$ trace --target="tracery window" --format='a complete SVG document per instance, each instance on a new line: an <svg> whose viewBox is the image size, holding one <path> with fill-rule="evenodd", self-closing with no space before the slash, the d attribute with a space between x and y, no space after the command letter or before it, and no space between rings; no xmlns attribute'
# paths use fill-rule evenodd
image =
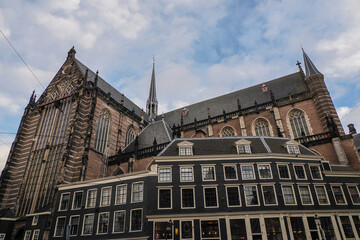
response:
<svg viewBox="0 0 360 240"><path fill-rule="evenodd" d="M230 137L235 136L235 132L233 128L229 126L227 126L223 128L221 132L221 136L224 137Z"/></svg>
<svg viewBox="0 0 360 240"><path fill-rule="evenodd" d="M310 135L308 126L307 125L305 117L305 113L303 111L296 109L294 110L292 110L289 115L289 119L293 134L294 134L294 138L298 138L305 134L305 136Z"/></svg>
<svg viewBox="0 0 360 240"><path fill-rule="evenodd" d="M271 136L270 133L269 124L267 120L263 119L259 119L254 123L255 135L258 136Z"/></svg>
<svg viewBox="0 0 360 240"><path fill-rule="evenodd" d="M127 131L126 133L125 146L127 146L131 141L135 139L135 130L133 126L130 126Z"/></svg>
<svg viewBox="0 0 360 240"><path fill-rule="evenodd" d="M107 110L103 110L100 114L98 118L98 122L97 127L94 144L94 148L98 151L103 153L104 151L105 153L105 149L107 146L108 138L110 127L110 121L111 115L109 111Z"/></svg>

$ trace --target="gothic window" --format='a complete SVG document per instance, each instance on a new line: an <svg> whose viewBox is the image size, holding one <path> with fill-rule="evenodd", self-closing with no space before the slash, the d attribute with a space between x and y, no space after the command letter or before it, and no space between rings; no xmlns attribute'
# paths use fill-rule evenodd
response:
<svg viewBox="0 0 360 240"><path fill-rule="evenodd" d="M308 136L306 135L310 135L308 125L307 125L305 117L305 113L303 111L296 109L294 110L292 110L289 115L289 119L293 134L294 134L294 138L298 138L302 136L303 135Z"/></svg>
<svg viewBox="0 0 360 240"><path fill-rule="evenodd" d="M127 131L126 133L125 146L127 146L131 141L135 139L135 130L133 126L130 126Z"/></svg>
<svg viewBox="0 0 360 240"><path fill-rule="evenodd" d="M267 120L263 119L259 119L254 123L255 135L258 136L271 136L270 133L269 124Z"/></svg>
<svg viewBox="0 0 360 240"><path fill-rule="evenodd" d="M108 138L110 127L110 118L111 116L108 110L103 110L100 114L98 118L98 122L97 127L95 138L94 147L97 151L104 153L107 146Z"/></svg>
<svg viewBox="0 0 360 240"><path fill-rule="evenodd" d="M224 137L230 137L235 136L235 132L233 128L229 126L227 126L223 128L221 132L221 136Z"/></svg>

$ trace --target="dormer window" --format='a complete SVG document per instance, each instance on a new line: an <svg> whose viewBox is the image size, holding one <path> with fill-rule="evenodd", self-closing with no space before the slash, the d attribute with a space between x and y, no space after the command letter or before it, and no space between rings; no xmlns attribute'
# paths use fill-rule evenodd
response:
<svg viewBox="0 0 360 240"><path fill-rule="evenodd" d="M245 139L242 139L236 142L235 143L235 144L237 151L238 154L251 154L251 146L250 148L251 141L249 141Z"/></svg>
<svg viewBox="0 0 360 240"><path fill-rule="evenodd" d="M300 143L294 140L289 140L291 141L287 141L284 145L284 147L286 147L289 154L301 154L299 148Z"/></svg>
<svg viewBox="0 0 360 240"><path fill-rule="evenodd" d="M193 143L192 143L188 141L183 141L178 144L177 145L179 149L179 156L189 156L193 155Z"/></svg>

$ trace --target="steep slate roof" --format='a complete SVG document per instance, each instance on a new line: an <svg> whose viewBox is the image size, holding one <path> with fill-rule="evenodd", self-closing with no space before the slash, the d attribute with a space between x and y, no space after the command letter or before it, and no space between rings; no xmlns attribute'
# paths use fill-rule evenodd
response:
<svg viewBox="0 0 360 240"><path fill-rule="evenodd" d="M106 93L110 93L112 98L117 102L120 103L122 98L122 94L99 76L98 75L98 80L97 85L100 89ZM131 100L124 96L124 102L123 106L129 110L132 111L134 108L134 111L137 116L141 118L142 116L144 117L144 121L149 122L148 115L134 103ZM94 84L94 81L96 74L92 71L86 66L77 59L74 60L77 64L81 72L85 75L87 68L88 70L88 74L87 81L93 82Z"/></svg>
<svg viewBox="0 0 360 240"><path fill-rule="evenodd" d="M210 99L190 105L184 107L188 109L188 114L183 117L184 124L188 124L193 122L195 117L198 121L203 120L208 118L208 107L212 117L222 115L224 109L226 113L237 111L238 107L237 100L239 100L242 109L255 106L254 105L255 100L259 105L271 101L270 90L273 92L275 99L287 97L289 93L293 95L309 91L300 72L297 72L265 83L268 89L268 92L263 92L261 87L263 83L244 89ZM165 121L171 126L180 124L181 114L183 107L164 114Z"/></svg>
<svg viewBox="0 0 360 240"><path fill-rule="evenodd" d="M264 153L277 153L288 154L287 149L283 146L285 142L291 140L287 138L267 137L227 137L221 138L216 137L212 138L178 138L173 140L163 151L158 154L158 156L179 156L177 144L181 142L186 141L193 143L193 155L208 155L231 154L237 154L237 151L235 147L235 142L241 139L245 139L251 141L251 150L253 154ZM306 155L319 155L307 148L299 144L300 153Z"/></svg>
<svg viewBox="0 0 360 240"><path fill-rule="evenodd" d="M167 124L165 121L161 120L149 124L139 133L138 138L138 149L142 149L146 148L151 147L153 146L154 138L156 138L157 144L167 143L171 141L173 138L173 133L171 129ZM131 152L135 150L135 138L128 146L124 148L123 152Z"/></svg>

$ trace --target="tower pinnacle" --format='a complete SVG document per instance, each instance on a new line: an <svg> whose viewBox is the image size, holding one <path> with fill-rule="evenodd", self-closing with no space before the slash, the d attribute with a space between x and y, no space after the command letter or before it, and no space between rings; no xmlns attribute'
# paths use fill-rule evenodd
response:
<svg viewBox="0 0 360 240"><path fill-rule="evenodd" d="M158 106L158 102L156 97L156 93L155 74L155 58L153 54L153 67L151 81L149 93L149 98L148 96L147 102L146 111L149 116L150 121L153 122L155 119L157 115Z"/></svg>
<svg viewBox="0 0 360 240"><path fill-rule="evenodd" d="M305 80L311 76L319 74L322 74L315 66L312 62L308 56L305 52L303 48L302 49L304 61L305 70L306 74L305 76Z"/></svg>

